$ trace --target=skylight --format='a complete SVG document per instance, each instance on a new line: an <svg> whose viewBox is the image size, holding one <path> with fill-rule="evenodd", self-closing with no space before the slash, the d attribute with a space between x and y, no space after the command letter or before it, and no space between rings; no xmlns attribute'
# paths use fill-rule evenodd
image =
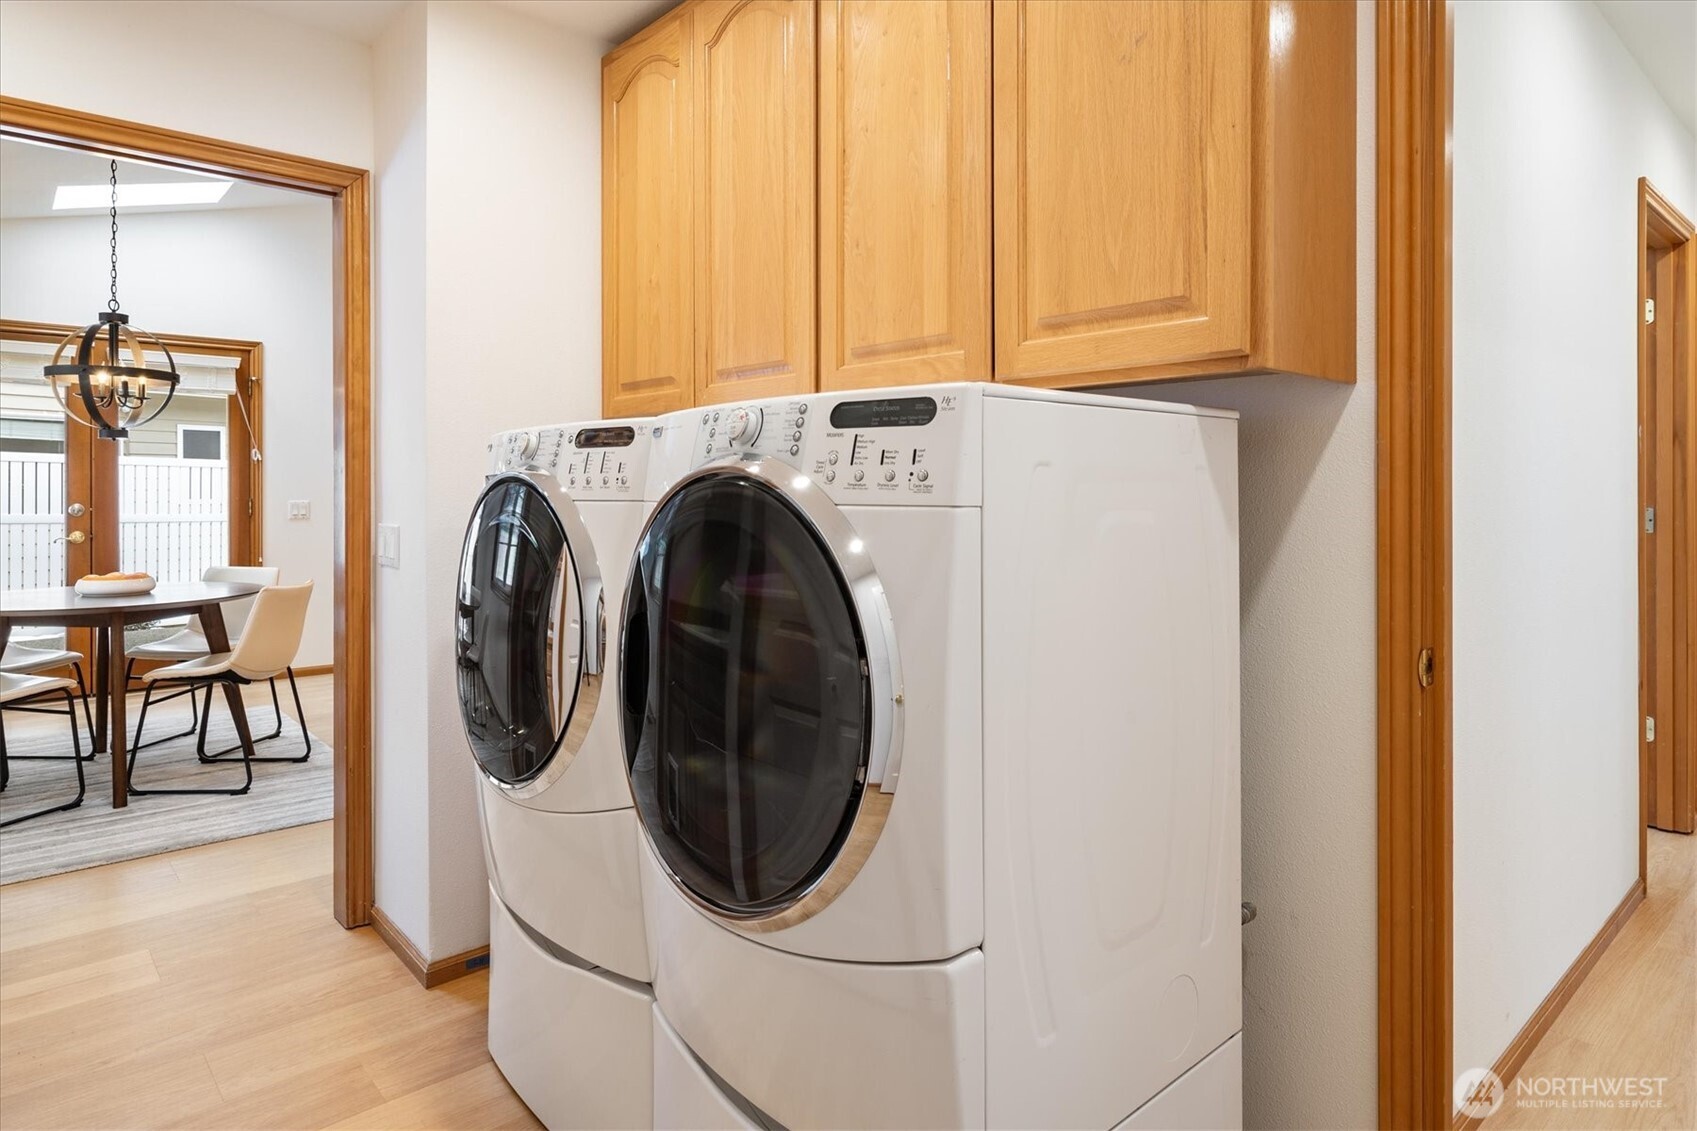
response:
<svg viewBox="0 0 1697 1131"><path fill-rule="evenodd" d="M170 206L194 204L211 204L219 202L231 187L232 180L204 181L119 184L117 191L118 207ZM53 210L104 209L110 207L112 190L109 184L61 185L57 187L53 204Z"/></svg>

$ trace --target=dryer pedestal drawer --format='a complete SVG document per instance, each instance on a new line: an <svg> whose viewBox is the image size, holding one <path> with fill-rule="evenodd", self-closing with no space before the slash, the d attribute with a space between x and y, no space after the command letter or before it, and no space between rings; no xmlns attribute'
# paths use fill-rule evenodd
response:
<svg viewBox="0 0 1697 1131"><path fill-rule="evenodd" d="M652 997L636 984L562 962L536 944L491 891L491 972L489 992L489 1051L497 1066L526 1104L550 1129L638 1129L652 1126Z"/></svg>
<svg viewBox="0 0 1697 1131"><path fill-rule="evenodd" d="M656 995L665 1017L699 1059L760 1110L788 1128L984 1127L984 957L977 949L943 962L915 964L859 964L796 956L749 939L710 922L677 894L645 853L644 894L657 951Z"/></svg>

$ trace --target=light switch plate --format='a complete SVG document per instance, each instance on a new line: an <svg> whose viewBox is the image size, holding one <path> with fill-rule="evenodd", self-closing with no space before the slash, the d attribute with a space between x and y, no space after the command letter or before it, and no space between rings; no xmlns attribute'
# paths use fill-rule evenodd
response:
<svg viewBox="0 0 1697 1131"><path fill-rule="evenodd" d="M399 568L399 527L395 524L377 524L377 550L378 564L384 567Z"/></svg>
<svg viewBox="0 0 1697 1131"><path fill-rule="evenodd" d="M288 504L288 519L293 520L310 520L310 500L290 500Z"/></svg>

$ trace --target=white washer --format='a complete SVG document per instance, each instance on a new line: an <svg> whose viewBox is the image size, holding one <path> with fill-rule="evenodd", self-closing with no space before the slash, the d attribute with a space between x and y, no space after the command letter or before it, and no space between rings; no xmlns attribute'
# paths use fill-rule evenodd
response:
<svg viewBox="0 0 1697 1131"><path fill-rule="evenodd" d="M620 715L633 796L645 835L644 892L659 1011L697 1061L764 1117L790 1127L1115 1126L1162 1093L1170 1110L1240 1111L1240 1074L1220 1051L1241 1029L1236 418L1231 412L976 384L772 400L664 417L654 507L633 563L623 622ZM657 1112L669 1101L657 1060Z"/></svg>
<svg viewBox="0 0 1697 1131"><path fill-rule="evenodd" d="M455 642L462 719L476 763L491 894L491 979L488 1044L494 1059L522 1097L549 1127L643 1127L651 1121L651 969L640 894L638 832L621 755L614 697L616 658L606 627L617 624L626 568L647 510L652 421L618 419L500 433L491 444L491 472L468 525L457 590Z"/></svg>

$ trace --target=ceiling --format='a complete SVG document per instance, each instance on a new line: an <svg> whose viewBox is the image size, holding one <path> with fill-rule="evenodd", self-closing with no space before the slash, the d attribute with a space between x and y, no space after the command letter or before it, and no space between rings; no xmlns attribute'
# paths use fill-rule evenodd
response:
<svg viewBox="0 0 1697 1131"><path fill-rule="evenodd" d="M1697 133L1697 0L1598 0L1598 7L1659 92L1688 130Z"/></svg>
<svg viewBox="0 0 1697 1131"><path fill-rule="evenodd" d="M679 0L494 0L504 6L602 42L613 43L628 37L659 13L673 7ZM241 5L368 44L375 42L405 0L239 0Z"/></svg>
<svg viewBox="0 0 1697 1131"><path fill-rule="evenodd" d="M0 140L0 219L101 215L106 208L54 211L51 205L58 185L105 183L110 176L109 159L84 151L59 148L9 139ZM121 213L201 211L298 205L315 200L311 195L237 181L217 204L126 207ZM154 183L221 179L127 160L119 160L119 183Z"/></svg>

